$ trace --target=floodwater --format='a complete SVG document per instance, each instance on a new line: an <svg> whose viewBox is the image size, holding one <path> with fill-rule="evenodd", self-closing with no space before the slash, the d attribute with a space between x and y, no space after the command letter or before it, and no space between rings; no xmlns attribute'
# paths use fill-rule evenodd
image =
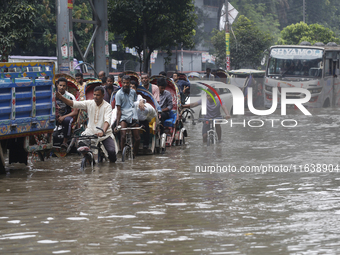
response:
<svg viewBox="0 0 340 255"><path fill-rule="evenodd" d="M75 155L64 158L52 158L44 162L31 162L26 168L19 165L11 166L9 174L0 178L0 254L7 254L220 254L340 254L340 175L339 148L340 121L339 110L330 108L312 111L313 116L305 116L298 110L289 112L289 116L275 115L258 117L248 115L232 118L241 124L246 119L246 127L240 124L232 127L228 124L223 126L223 142L209 147L203 144L201 138L201 124L186 124L189 135L186 146L168 148L164 155L140 156L130 163L102 163L93 169L80 170L80 157ZM217 173L194 172L203 165L230 166L237 171ZM261 166L282 167L281 171L266 172L240 172L241 167ZM295 127L282 127L278 121L273 128L267 119L295 119L299 124ZM266 123L260 128L248 127L248 119L261 119ZM314 172L311 164L316 164ZM291 171L284 172L289 166ZM260 125L252 121L251 125Z"/></svg>

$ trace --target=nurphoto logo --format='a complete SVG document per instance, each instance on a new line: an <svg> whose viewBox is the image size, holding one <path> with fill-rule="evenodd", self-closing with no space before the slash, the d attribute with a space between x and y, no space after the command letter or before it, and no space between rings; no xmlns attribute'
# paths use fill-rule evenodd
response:
<svg viewBox="0 0 340 255"><path fill-rule="evenodd" d="M281 108L281 115L286 117L286 111L287 105L292 105L300 110L305 115L312 115L305 107L303 104L308 102L311 98L311 94L309 90L303 88L291 87L281 88ZM299 123L293 119L286 119L282 120L276 119L258 119L244 120L241 122L236 122L231 119L229 120L219 118L213 120L214 128L216 124L225 124L230 123L231 127L238 125L247 126L246 123L250 127L261 127L265 125L265 123L270 123L273 128L277 122L280 122L282 127L295 127ZM205 82L199 82L197 83L203 87L197 86L198 90L202 91L201 96L201 113L203 116L207 115L207 97L211 97L215 105L217 105L217 99L222 106L222 100L219 94L214 87L204 83ZM243 92L238 86L227 84L225 86L230 92L232 96L232 101L233 115L244 115L245 111L245 101ZM272 104L271 108L262 110L255 109L252 96L247 96L247 105L250 112L257 116L267 116L274 113L277 109L278 105L278 88L274 87L272 91ZM296 94L301 93L306 96L302 98L289 98L289 94ZM253 95L253 88L248 86L248 95Z"/></svg>

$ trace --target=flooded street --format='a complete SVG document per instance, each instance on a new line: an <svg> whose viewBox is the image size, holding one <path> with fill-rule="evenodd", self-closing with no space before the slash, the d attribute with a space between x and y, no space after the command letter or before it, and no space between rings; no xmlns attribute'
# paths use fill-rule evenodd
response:
<svg viewBox="0 0 340 255"><path fill-rule="evenodd" d="M201 134L202 124L193 125L187 122L188 135L185 146L168 148L165 154L139 157L131 163L104 163L80 172L80 156L74 155L62 159L53 157L45 162L34 162L25 167L11 166L10 174L0 177L0 254L10 254L202 254L340 254L340 167L339 154L340 117L338 108L312 110L312 116L305 116L298 110L288 112L289 116L282 116L278 113L260 118L248 115L232 118L239 123L251 119L295 119L299 124L294 128L283 127L279 122L273 127L267 123L260 128L224 125L222 143L207 147L202 142ZM273 166L282 165L291 168L290 172L247 172L201 173L195 172L195 166L217 165L222 166L232 165L238 170L246 166ZM311 164L327 164L325 171L311 172Z"/></svg>

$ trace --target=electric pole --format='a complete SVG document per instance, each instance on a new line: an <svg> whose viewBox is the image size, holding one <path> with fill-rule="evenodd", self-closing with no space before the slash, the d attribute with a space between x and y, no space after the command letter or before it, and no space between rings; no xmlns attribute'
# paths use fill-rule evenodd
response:
<svg viewBox="0 0 340 255"><path fill-rule="evenodd" d="M305 5L305 0L303 0L303 21L305 24L305 16L306 12Z"/></svg>
<svg viewBox="0 0 340 255"><path fill-rule="evenodd" d="M230 69L230 42L229 25L229 17L228 0L226 0L225 2L225 6L226 14L225 12L226 17L225 26L225 33L226 51L226 70L229 71Z"/></svg>

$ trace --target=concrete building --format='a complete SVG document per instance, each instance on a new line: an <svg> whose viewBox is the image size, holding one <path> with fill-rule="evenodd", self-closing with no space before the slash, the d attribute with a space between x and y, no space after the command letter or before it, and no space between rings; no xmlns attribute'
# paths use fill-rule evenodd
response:
<svg viewBox="0 0 340 255"><path fill-rule="evenodd" d="M178 71L188 72L195 71L203 71L209 63L202 63L202 53L210 51L209 49L201 44L200 45L196 45L195 50L183 50L183 70L182 67L182 57L180 47L177 51L177 59ZM221 4L221 0L195 0L195 7L199 8L203 11L204 15L204 24L201 26L204 26L204 32L210 34L214 28L217 28L218 22L218 12ZM176 71L176 50L172 51L171 61L168 63L166 63L165 58L167 57L166 53L159 52L154 64L153 63L151 71L152 75L156 75L161 71Z"/></svg>

